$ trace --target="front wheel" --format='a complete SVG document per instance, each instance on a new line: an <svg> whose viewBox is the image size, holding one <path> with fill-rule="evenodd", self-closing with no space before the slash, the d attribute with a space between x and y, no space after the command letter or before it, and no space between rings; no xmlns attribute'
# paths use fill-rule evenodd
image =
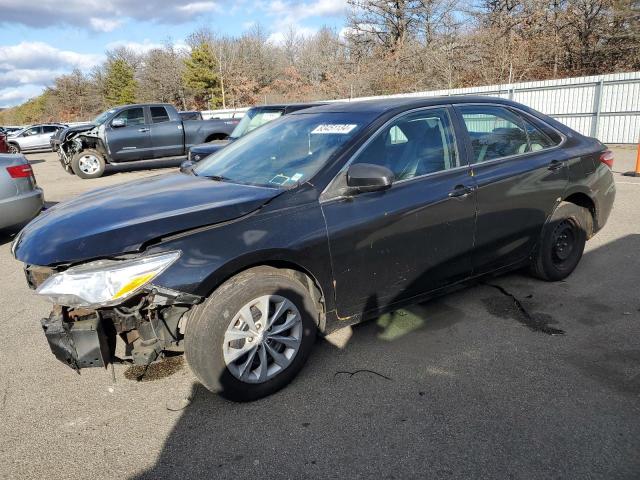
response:
<svg viewBox="0 0 640 480"><path fill-rule="evenodd" d="M250 401L272 394L287 385L302 368L313 346L316 330L317 308L305 286L293 276L274 268L262 267L244 272L232 278L215 291L203 304L197 307L187 322L185 337L185 352L189 365L206 388L234 401Z"/></svg>
<svg viewBox="0 0 640 480"><path fill-rule="evenodd" d="M13 154L19 154L21 151L19 145L13 143L9 143L8 146L8 153Z"/></svg>
<svg viewBox="0 0 640 480"><path fill-rule="evenodd" d="M85 179L89 179L98 178L102 176L105 170L106 164L103 155L95 149L86 149L74 155L71 162L71 167L74 173L79 177Z"/></svg>
<svg viewBox="0 0 640 480"><path fill-rule="evenodd" d="M563 279L573 272L582 257L592 220L591 213L587 209L568 202L562 202L558 206L543 230L540 242L531 263L531 272L535 277L548 281L558 281Z"/></svg>

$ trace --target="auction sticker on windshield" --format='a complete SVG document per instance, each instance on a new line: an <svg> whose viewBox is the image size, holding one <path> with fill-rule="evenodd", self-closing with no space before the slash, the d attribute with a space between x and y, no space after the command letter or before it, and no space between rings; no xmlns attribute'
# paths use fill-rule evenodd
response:
<svg viewBox="0 0 640 480"><path fill-rule="evenodd" d="M311 134L348 134L358 126L354 124L321 124L311 131Z"/></svg>

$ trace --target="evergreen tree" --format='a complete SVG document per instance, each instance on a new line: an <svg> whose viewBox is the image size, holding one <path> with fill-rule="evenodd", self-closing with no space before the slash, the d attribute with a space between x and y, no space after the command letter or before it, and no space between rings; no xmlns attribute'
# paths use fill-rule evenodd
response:
<svg viewBox="0 0 640 480"><path fill-rule="evenodd" d="M134 78L134 70L127 62L122 59L116 59L107 64L106 73L104 81L104 96L109 106L135 103L136 99L136 95L137 83Z"/></svg>
<svg viewBox="0 0 640 480"><path fill-rule="evenodd" d="M209 44L204 42L193 47L190 55L185 61L185 66L184 79L185 85L191 89L199 108L213 108L221 103L220 94L220 83L216 58Z"/></svg>

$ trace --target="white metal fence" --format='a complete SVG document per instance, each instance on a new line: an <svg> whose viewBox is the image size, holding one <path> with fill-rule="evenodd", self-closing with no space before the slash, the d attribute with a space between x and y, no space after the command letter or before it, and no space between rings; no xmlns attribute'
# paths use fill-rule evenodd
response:
<svg viewBox="0 0 640 480"><path fill-rule="evenodd" d="M553 80L473 87L456 89L419 92L404 94L336 100L337 101L358 101L378 98L397 97L445 96L476 94L484 96L494 96L511 99L529 106L556 119L583 134L595 137L606 143L637 143L640 139L640 72L632 72L595 76L591 76ZM205 118L227 118L237 112L242 112L247 109L215 110L202 112Z"/></svg>
<svg viewBox="0 0 640 480"><path fill-rule="evenodd" d="M357 101L377 98L470 95L493 96L512 99L550 116L583 134L597 138L606 143L637 143L640 139L640 72L632 72L603 75L519 83L504 85L495 85L384 96L355 98L350 101Z"/></svg>

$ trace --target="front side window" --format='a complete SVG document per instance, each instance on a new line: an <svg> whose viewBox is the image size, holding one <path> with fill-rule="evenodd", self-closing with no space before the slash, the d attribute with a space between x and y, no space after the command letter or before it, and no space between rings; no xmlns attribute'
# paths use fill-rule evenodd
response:
<svg viewBox="0 0 640 480"><path fill-rule="evenodd" d="M424 175L454 168L460 166L453 138L450 120L446 110L441 108L423 110L408 114L394 121L377 134L369 144L358 155L353 163L366 163L384 166L390 169L394 174L396 181L405 180Z"/></svg>
<svg viewBox="0 0 640 480"><path fill-rule="evenodd" d="M151 111L152 123L161 123L170 121L170 118L165 108L163 107L151 107L150 110Z"/></svg>
<svg viewBox="0 0 640 480"><path fill-rule="evenodd" d="M32 127L28 129L23 133L23 136L31 136L38 135L42 133L42 127Z"/></svg>
<svg viewBox="0 0 640 480"><path fill-rule="evenodd" d="M225 181L278 188L291 188L310 179L317 172L350 140L371 120L367 114L337 113L290 114L277 122L269 123L248 136L243 137L198 164L194 169L194 174Z"/></svg>
<svg viewBox="0 0 640 480"><path fill-rule="evenodd" d="M119 113L114 119L123 119L125 122L125 126L130 126L141 125L145 124L144 112L142 107L138 107L127 109Z"/></svg>
<svg viewBox="0 0 640 480"><path fill-rule="evenodd" d="M556 145L548 136L532 123L507 108L487 105L468 105L458 107L470 136L474 155L474 163L480 163L519 154L537 151Z"/></svg>

